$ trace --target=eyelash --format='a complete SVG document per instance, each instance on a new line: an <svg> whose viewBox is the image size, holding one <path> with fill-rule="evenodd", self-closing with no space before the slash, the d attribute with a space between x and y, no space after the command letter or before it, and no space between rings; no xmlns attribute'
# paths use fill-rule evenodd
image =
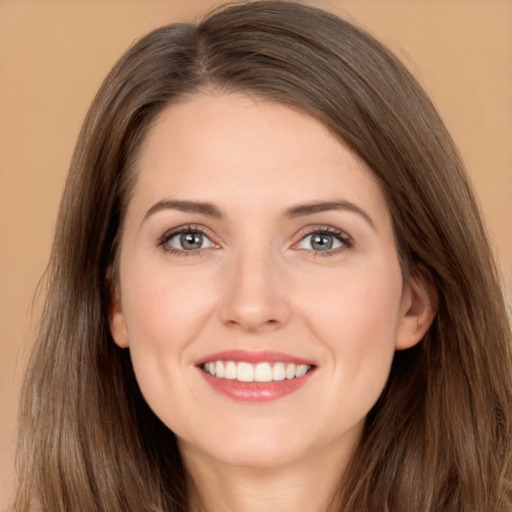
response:
<svg viewBox="0 0 512 512"><path fill-rule="evenodd" d="M304 241L307 237L315 234L331 236L335 238L341 243L340 247L323 251L309 250L315 256L326 257L335 255L353 247L353 240L348 234L338 229L330 227L313 227L303 235L298 242L293 245L295 246ZM158 239L157 246L162 248L165 252L182 257L194 256L203 251L204 249L191 250L177 249L169 245L169 241L176 236L188 233L197 233L207 238L211 241L205 230L199 226L193 225L186 225L166 232ZM300 250L308 250L306 249L297 249Z"/></svg>
<svg viewBox="0 0 512 512"><path fill-rule="evenodd" d="M340 242L341 246L336 248L325 250L326 251L310 250L315 257L326 257L333 256L353 247L353 240L348 234L343 231L332 227L313 227L301 237L299 242L295 245L304 241L307 237L315 234L331 236L335 238Z"/></svg>
<svg viewBox="0 0 512 512"><path fill-rule="evenodd" d="M162 248L166 252L176 256L184 256L184 257L196 255L204 249L191 250L177 249L169 245L169 241L176 236L188 233L193 233L202 235L210 240L210 238L204 229L199 226L189 224L189 225L178 227L164 233L158 240L157 246Z"/></svg>

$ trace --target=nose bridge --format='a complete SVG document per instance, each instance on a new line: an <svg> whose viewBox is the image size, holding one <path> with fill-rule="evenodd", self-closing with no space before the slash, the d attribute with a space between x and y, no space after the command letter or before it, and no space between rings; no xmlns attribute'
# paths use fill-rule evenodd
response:
<svg viewBox="0 0 512 512"><path fill-rule="evenodd" d="M231 326L236 326L244 330L251 331L273 328L283 325L288 319L290 312L284 282L284 277L281 271L278 259L271 249L253 248L248 247L235 253L230 263L230 268L223 293L221 308L221 318L223 322Z"/></svg>

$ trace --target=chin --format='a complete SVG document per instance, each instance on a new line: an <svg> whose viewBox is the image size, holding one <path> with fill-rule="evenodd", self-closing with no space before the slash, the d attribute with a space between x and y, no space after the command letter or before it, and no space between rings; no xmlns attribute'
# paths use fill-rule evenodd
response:
<svg viewBox="0 0 512 512"><path fill-rule="evenodd" d="M194 453L199 456L214 460L222 464L238 467L269 468L283 466L291 463L300 458L305 450L303 437L300 448L293 437L289 432L279 434L259 427L257 431L247 432L235 431L228 429L227 436L209 436L201 441L191 443L183 440L178 437L180 449L185 457Z"/></svg>

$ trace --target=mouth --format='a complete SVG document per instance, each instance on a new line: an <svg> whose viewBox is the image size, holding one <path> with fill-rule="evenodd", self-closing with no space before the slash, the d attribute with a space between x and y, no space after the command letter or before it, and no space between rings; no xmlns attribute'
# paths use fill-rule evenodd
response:
<svg viewBox="0 0 512 512"><path fill-rule="evenodd" d="M205 380L213 390L236 401L261 402L277 399L297 391L308 382L316 367L312 362L282 353L274 352L256 352L236 350L213 354L196 365Z"/></svg>
<svg viewBox="0 0 512 512"><path fill-rule="evenodd" d="M290 362L262 362L255 364L244 361L237 362L233 361L215 360L217 361L210 361L201 365L201 369L208 374L218 379L224 379L247 383L257 382L256 383L276 382L295 379L303 377L312 369L312 365L304 364L297 364Z"/></svg>

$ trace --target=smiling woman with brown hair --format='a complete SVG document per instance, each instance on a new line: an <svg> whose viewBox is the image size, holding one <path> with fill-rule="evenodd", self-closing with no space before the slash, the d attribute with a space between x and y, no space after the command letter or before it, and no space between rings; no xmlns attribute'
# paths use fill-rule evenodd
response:
<svg viewBox="0 0 512 512"><path fill-rule="evenodd" d="M76 148L62 202L48 277L48 297L22 397L16 511L247 511L260 510L436 512L511 511L512 372L509 325L493 259L474 198L453 142L424 92L396 58L366 33L324 11L288 2L265 1L229 6L197 24L168 25L139 40L121 59L104 82L88 114Z"/></svg>

